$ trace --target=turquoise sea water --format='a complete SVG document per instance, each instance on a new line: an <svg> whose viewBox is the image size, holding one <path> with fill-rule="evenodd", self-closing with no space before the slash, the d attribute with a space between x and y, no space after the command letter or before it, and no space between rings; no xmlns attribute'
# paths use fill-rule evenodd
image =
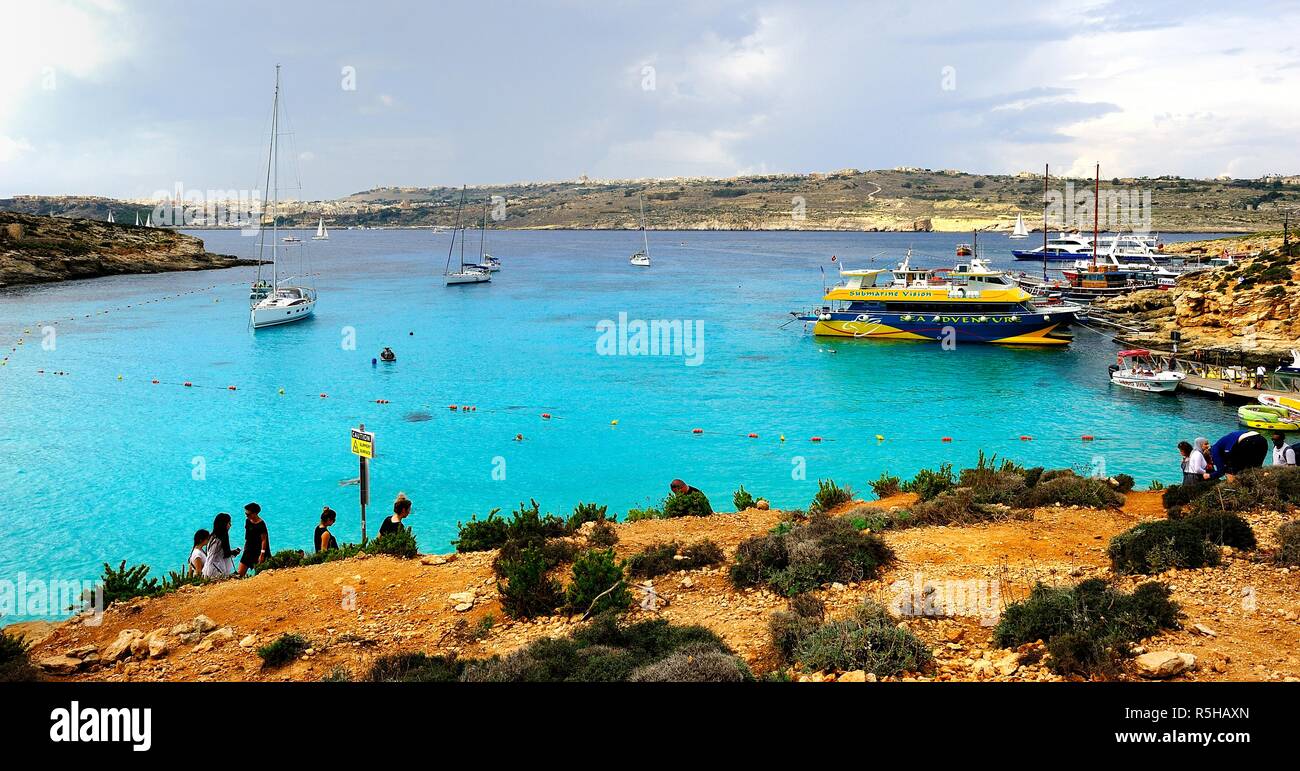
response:
<svg viewBox="0 0 1300 771"><path fill-rule="evenodd" d="M653 232L653 269L628 266L640 234L625 232L508 232L491 234L489 249L506 264L489 285L447 288L439 281L449 236L420 231L338 231L328 243L310 243L321 297L313 320L252 333L247 328L247 269L108 278L0 291L0 326L6 349L24 337L0 375L0 575L92 580L106 561L146 562L158 573L182 566L193 533L221 510L233 513L239 539L242 504L255 499L269 522L273 549L307 548L322 504L339 511L339 540L359 539L358 488L339 483L358 474L347 431L360 421L377 434L370 532L401 490L415 501L411 523L424 551L448 550L457 522L536 497L546 511L566 512L579 500L603 502L617 512L661 500L674 476L700 487L724 510L738 484L782 507L806 507L821 477L864 491L884 471L904 476L942 462L971 464L980 450L1032 464L1105 468L1140 480L1178 481L1177 440L1232 430L1232 409L1211 400L1141 394L1109 387L1105 371L1117 347L1086 329L1065 349L1019 349L969 345L950 352L925 342L814 341L787 312L818 305L832 253L854 268L876 255L887 265L913 245L915 264L950 265L959 234ZM598 322L631 318L703 321L703 363L688 367L683 356L598 356ZM250 256L253 240L232 232L202 232L210 251ZM1008 267L1011 241L992 235L981 239L981 253ZM396 349L397 364L370 364L385 344ZM43 346L40 324L57 321L54 346ZM476 405L475 412L451 412L449 404Z"/></svg>

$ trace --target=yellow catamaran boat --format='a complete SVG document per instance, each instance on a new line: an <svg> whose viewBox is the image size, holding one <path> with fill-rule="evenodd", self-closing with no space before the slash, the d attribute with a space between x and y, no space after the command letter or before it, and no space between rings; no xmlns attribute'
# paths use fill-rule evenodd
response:
<svg viewBox="0 0 1300 771"><path fill-rule="evenodd" d="M896 269L840 270L842 282L824 294L824 301L831 303L807 314L794 313L798 319L814 323L813 335L859 338L877 338L1034 345L1066 345L1073 339L1067 328L1081 309L1071 304L1035 306L1032 296L1017 286L1011 278L976 257L952 270L911 268L909 254Z"/></svg>

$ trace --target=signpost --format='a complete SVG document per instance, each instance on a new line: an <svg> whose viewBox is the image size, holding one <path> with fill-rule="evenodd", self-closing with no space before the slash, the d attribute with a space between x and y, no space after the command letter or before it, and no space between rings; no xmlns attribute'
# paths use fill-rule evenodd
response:
<svg viewBox="0 0 1300 771"><path fill-rule="evenodd" d="M361 526L361 542L363 546L367 543L366 508L369 502L369 483L368 460L374 457L374 433L365 431L364 424L360 424L358 428L351 429L351 452L359 457L359 475Z"/></svg>

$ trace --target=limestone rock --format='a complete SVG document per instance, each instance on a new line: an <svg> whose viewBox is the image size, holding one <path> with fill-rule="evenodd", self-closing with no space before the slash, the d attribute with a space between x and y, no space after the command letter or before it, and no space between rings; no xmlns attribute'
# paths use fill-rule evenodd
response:
<svg viewBox="0 0 1300 771"><path fill-rule="evenodd" d="M256 645L257 641L257 636L254 634L249 634L239 641L239 647L244 648L250 648Z"/></svg>
<svg viewBox="0 0 1300 771"><path fill-rule="evenodd" d="M1135 660L1137 672L1142 677L1150 679L1164 679L1169 678L1196 667L1197 663L1196 657L1192 654L1169 651L1156 651L1140 655Z"/></svg>
<svg viewBox="0 0 1300 771"><path fill-rule="evenodd" d="M52 674L65 675L75 674L82 665L82 660L74 657L58 655L45 658L39 661L36 665L41 669Z"/></svg>
<svg viewBox="0 0 1300 771"><path fill-rule="evenodd" d="M143 637L143 633L137 629L127 629L121 631L116 639L100 652L101 659L108 662L112 662L129 657L134 643Z"/></svg>
<svg viewBox="0 0 1300 771"><path fill-rule="evenodd" d="M855 670L853 671L846 672L839 676L838 682L866 682L866 672L863 670Z"/></svg>
<svg viewBox="0 0 1300 771"><path fill-rule="evenodd" d="M205 615L197 615L193 621L193 630L205 634L217 628L216 623L211 619Z"/></svg>

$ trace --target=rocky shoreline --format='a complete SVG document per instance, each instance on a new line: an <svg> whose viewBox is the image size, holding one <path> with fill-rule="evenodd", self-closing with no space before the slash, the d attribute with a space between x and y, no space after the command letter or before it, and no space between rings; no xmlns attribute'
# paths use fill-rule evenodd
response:
<svg viewBox="0 0 1300 771"><path fill-rule="evenodd" d="M208 252L200 238L166 229L140 227L89 220L0 212L0 287L25 285L126 274L206 270L255 265L256 261Z"/></svg>

